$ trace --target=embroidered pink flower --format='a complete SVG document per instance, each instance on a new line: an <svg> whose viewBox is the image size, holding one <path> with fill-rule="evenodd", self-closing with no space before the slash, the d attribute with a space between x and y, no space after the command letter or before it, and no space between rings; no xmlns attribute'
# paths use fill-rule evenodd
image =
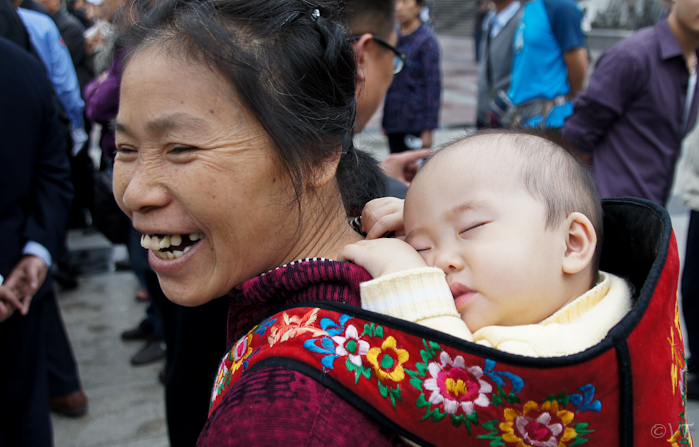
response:
<svg viewBox="0 0 699 447"><path fill-rule="evenodd" d="M512 408L508 408L503 412L507 421L500 424L500 429L504 432L501 439L508 443L515 443L519 447L566 447L568 441L575 439L578 435L575 429L568 425L574 420L574 412L559 409L558 401L546 401L540 406L535 402L530 401L525 404L521 413Z"/></svg>
<svg viewBox="0 0 699 447"><path fill-rule="evenodd" d="M250 345L252 338L252 334L250 333L241 338L236 344L233 349L231 353L231 358L232 362L231 369L231 374L235 373L240 367L243 363L251 354L253 349Z"/></svg>
<svg viewBox="0 0 699 447"><path fill-rule="evenodd" d="M335 352L337 355L343 357L348 355L350 362L357 366L362 366L362 356L364 356L368 353L370 346L368 342L360 339L358 331L354 325L348 325L343 336L333 336L332 339L337 345Z"/></svg>
<svg viewBox="0 0 699 447"><path fill-rule="evenodd" d="M447 413L456 414L459 408L467 415L471 415L475 409L475 405L486 407L491 403L487 395L492 392L492 385L481 379L484 374L482 369L477 366L466 367L465 362L462 356L457 356L453 361L447 352L442 351L440 355L440 362L431 362L428 367L431 377L424 381L424 388L432 392L429 398L429 402L435 405L442 405Z"/></svg>

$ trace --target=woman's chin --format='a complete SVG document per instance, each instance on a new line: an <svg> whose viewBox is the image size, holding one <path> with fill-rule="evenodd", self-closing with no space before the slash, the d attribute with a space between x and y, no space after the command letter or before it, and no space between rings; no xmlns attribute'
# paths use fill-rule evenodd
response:
<svg viewBox="0 0 699 447"><path fill-rule="evenodd" d="M219 296L200 284L196 280L188 281L183 281L183 277L175 280L164 278L159 275L160 285L163 292L168 299L174 303L180 305L187 307L195 307L205 304Z"/></svg>

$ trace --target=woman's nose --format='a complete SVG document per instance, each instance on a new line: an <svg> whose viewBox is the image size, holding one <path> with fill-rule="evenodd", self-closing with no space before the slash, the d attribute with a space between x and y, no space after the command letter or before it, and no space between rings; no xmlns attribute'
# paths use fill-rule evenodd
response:
<svg viewBox="0 0 699 447"><path fill-rule="evenodd" d="M143 163L137 162L137 164L132 170L127 167L120 169L119 163L115 164L114 175L114 191L116 200L128 214L143 212L160 207L165 206L169 200L166 186L158 182L157 170Z"/></svg>

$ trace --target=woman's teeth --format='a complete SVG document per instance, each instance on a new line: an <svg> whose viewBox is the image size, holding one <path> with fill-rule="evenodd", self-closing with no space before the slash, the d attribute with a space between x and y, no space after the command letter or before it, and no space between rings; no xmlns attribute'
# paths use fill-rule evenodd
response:
<svg viewBox="0 0 699 447"><path fill-rule="evenodd" d="M163 259L175 259L180 257L189 251L196 242L204 237L204 233L193 233L182 235L177 234L171 235L143 234L141 240L141 246L146 249L150 249L158 256Z"/></svg>

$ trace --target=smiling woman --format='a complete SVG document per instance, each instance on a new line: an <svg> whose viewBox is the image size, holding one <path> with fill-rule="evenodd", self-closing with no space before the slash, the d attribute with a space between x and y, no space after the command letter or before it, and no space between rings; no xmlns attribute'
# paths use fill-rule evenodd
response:
<svg viewBox="0 0 699 447"><path fill-rule="evenodd" d="M358 214L365 202L384 193L383 177L373 158L353 148L356 66L351 41L337 18L336 2L311 3L299 0L219 1L166 0L126 30L119 39L125 53L119 111L115 124L117 152L114 167L114 191L118 204L133 221L166 296L184 306L196 306L226 295L230 301L228 342L236 340L269 313L293 303L311 300L338 301L359 306L358 286L369 274L354 265L334 261L342 247L361 238L347 224L347 216ZM334 424L317 424L321 409L331 408L371 430L363 439L373 445L391 445L398 437L380 430L374 421L320 384L287 369L272 367L249 373L245 380L262 380L270 385L247 397L245 384L232 385L221 405L212 414L199 441L201 445L305 443L311 436L320 443L337 445L344 436ZM269 409L275 409L274 429L261 432L248 428L259 423L269 424Z"/></svg>

